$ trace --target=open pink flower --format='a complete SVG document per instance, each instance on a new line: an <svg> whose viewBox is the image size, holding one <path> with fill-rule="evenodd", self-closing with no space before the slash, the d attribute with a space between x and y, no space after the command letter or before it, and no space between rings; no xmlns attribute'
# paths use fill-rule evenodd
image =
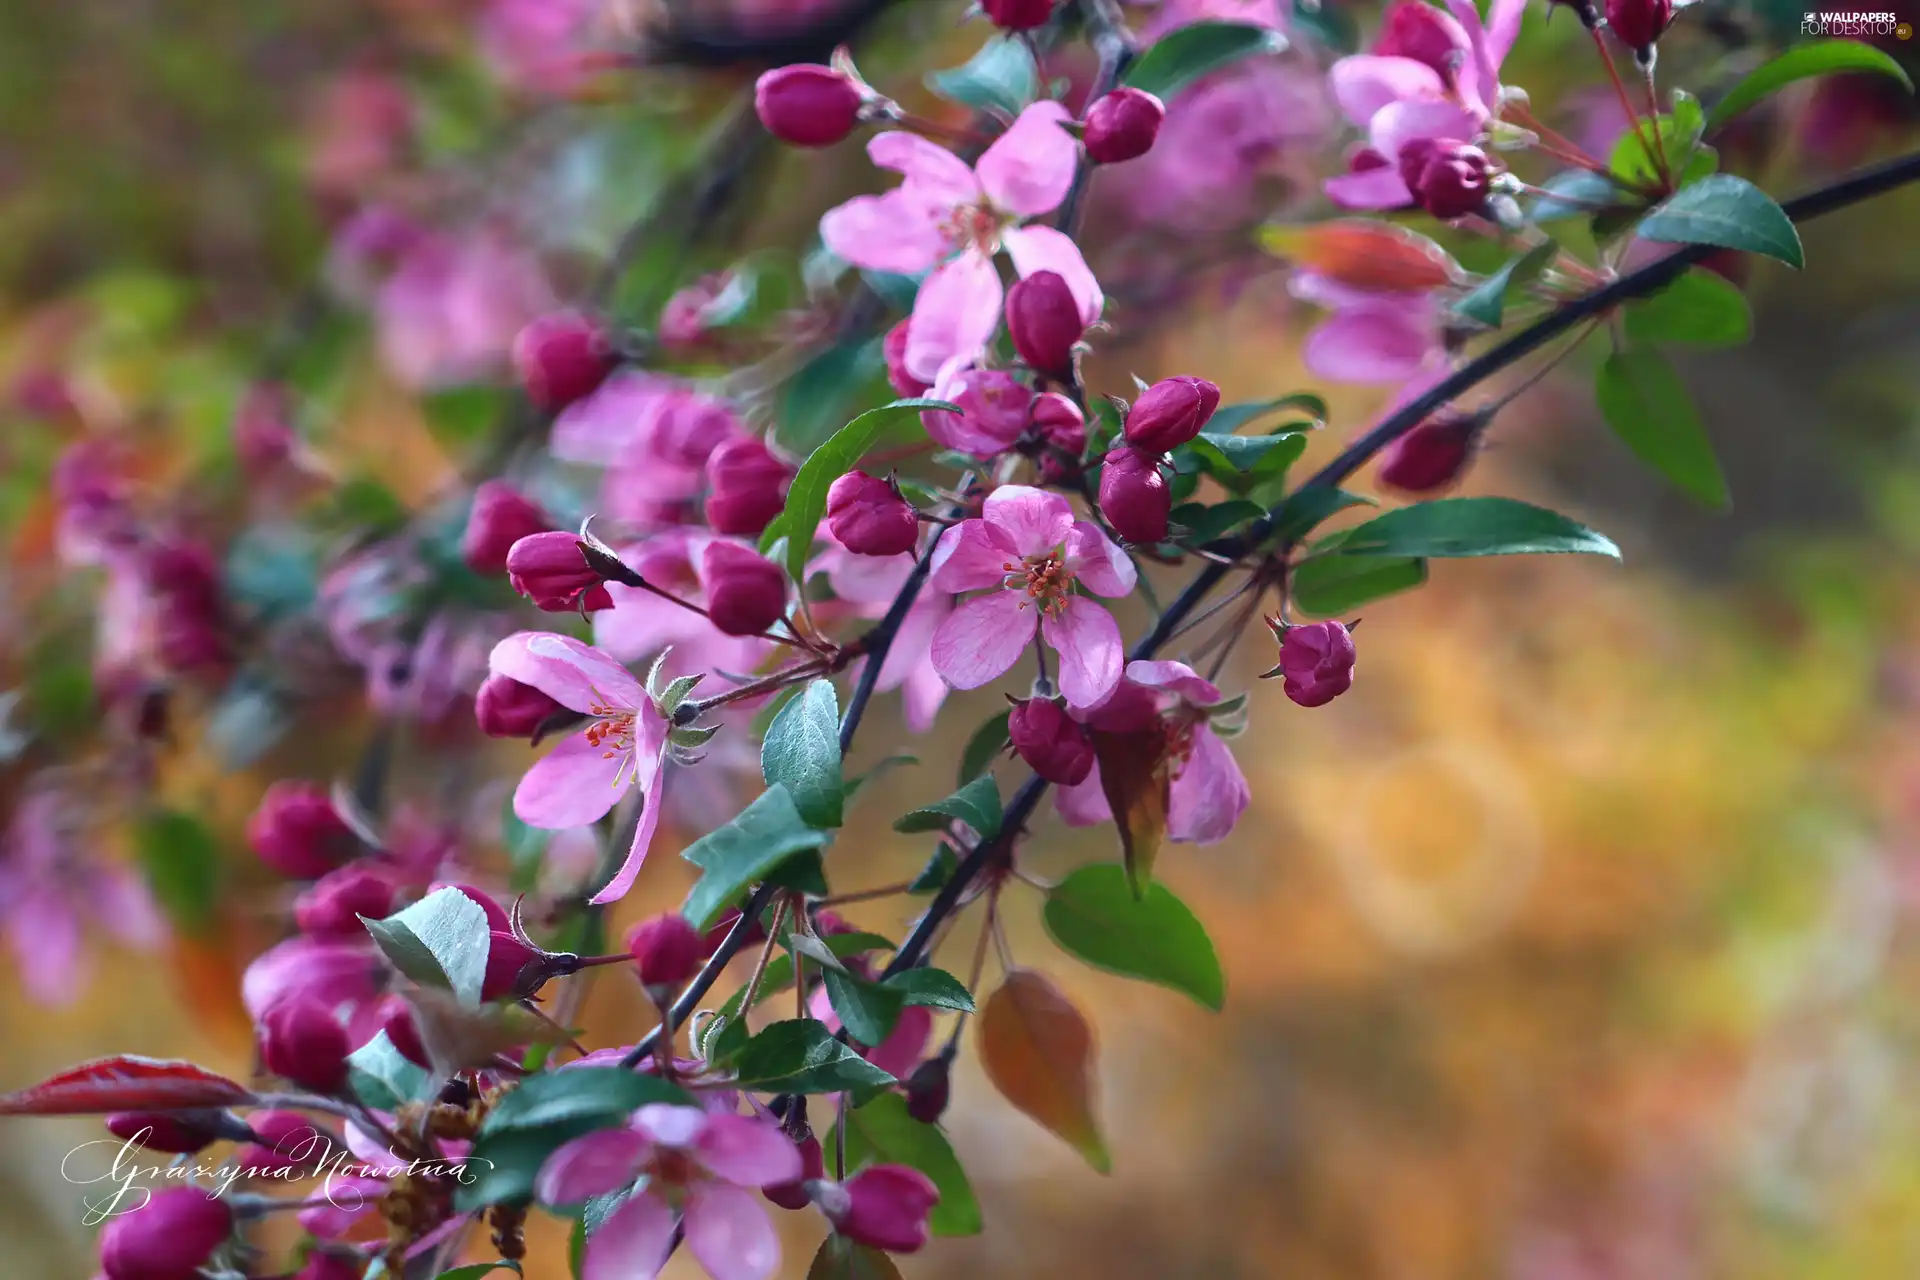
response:
<svg viewBox="0 0 1920 1280"><path fill-rule="evenodd" d="M731 403L698 391L681 380L653 373L615 373L591 394L567 407L556 420L550 438L550 450L559 459L606 468L598 508L607 519L643 528L692 521L697 511L695 500L706 485L706 460L722 443L747 433Z"/></svg>
<svg viewBox="0 0 1920 1280"><path fill-rule="evenodd" d="M1298 298L1332 310L1333 315L1307 335L1302 358L1311 371L1334 382L1399 383L1446 366L1441 302L1433 292L1380 292L1357 289L1311 272L1299 271L1289 280L1290 291Z"/></svg>
<svg viewBox="0 0 1920 1280"><path fill-rule="evenodd" d="M981 591L940 623L931 640L933 668L954 688L977 688L1012 668L1037 632L1060 658L1058 684L1071 705L1096 706L1120 680L1125 655L1118 626L1107 610L1073 591L1076 582L1102 597L1124 597L1134 589L1137 576L1133 563L1096 524L1076 520L1065 497L1027 486L1003 486L987 498L981 518L968 520L945 533L934 554L930 585L947 592Z"/></svg>
<svg viewBox="0 0 1920 1280"><path fill-rule="evenodd" d="M571 1205L625 1189L646 1174L647 1186L615 1209L588 1240L581 1273L583 1280L652 1280L668 1257L678 1221L690 1251L715 1280L762 1280L779 1269L779 1238L755 1189L798 1180L803 1172L799 1151L774 1122L688 1106L650 1104L634 1112L626 1127L596 1131L561 1145L545 1161L535 1185L539 1200L553 1206Z"/></svg>
<svg viewBox="0 0 1920 1280"><path fill-rule="evenodd" d="M586 826L610 811L630 785L642 788L644 806L628 856L615 876L591 901L601 903L620 899L630 888L646 855L659 820L668 726L643 686L626 668L603 652L570 637L547 632L519 632L496 644L490 659L491 672L535 687L567 708L593 718L583 731L569 736L522 777L513 797L514 813L528 825L552 830Z"/></svg>
<svg viewBox="0 0 1920 1280"><path fill-rule="evenodd" d="M609 582L607 588L615 608L595 613L595 643L615 657L632 662L672 648L665 670L671 674L692 674L686 667L689 662L721 679L748 674L762 663L774 647L769 641L751 636L733 636L720 631L708 617L648 591ZM623 560L649 582L693 604L706 604L706 549L720 539L702 529L676 528L662 531L620 550Z"/></svg>
<svg viewBox="0 0 1920 1280"><path fill-rule="evenodd" d="M1059 126L1071 118L1061 103L1045 101L1028 106L973 167L938 145L910 132L892 131L875 136L867 147L874 164L903 173L903 185L880 196L858 196L824 214L820 229L826 247L856 267L912 275L930 271L919 291L908 328L904 368L923 382L933 383L948 361L974 359L991 341L1002 314L1003 289L993 256L1004 247L1021 277L1049 269L1063 276L1080 307L1083 324L1092 325L1103 309L1102 291L1071 238L1052 227L1019 224L1053 211L1066 199L1078 163L1078 143Z"/></svg>
<svg viewBox="0 0 1920 1280"><path fill-rule="evenodd" d="M1117 733L1159 732L1163 739L1170 775L1166 834L1174 841L1207 844L1226 838L1250 803L1250 788L1226 744L1213 729L1211 715L1223 700L1217 687L1184 664L1171 661L1134 661L1127 665L1125 678L1105 704L1083 716L1094 727ZM1069 826L1091 826L1113 820L1097 766L1083 783L1056 791L1056 807Z"/></svg>
<svg viewBox="0 0 1920 1280"><path fill-rule="evenodd" d="M916 734L929 729L949 689L931 660L931 638L952 611L952 596L928 583L922 589L896 633L876 683L877 692L901 691L907 727ZM881 618L913 570L916 556L906 553L895 556L861 556L849 551L834 538L829 525L822 521L817 540L827 545L807 564L807 577L824 573L836 597L864 617Z"/></svg>

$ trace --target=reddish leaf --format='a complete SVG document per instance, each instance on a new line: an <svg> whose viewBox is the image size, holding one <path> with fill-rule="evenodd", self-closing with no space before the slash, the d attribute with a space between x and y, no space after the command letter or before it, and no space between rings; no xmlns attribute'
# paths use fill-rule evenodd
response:
<svg viewBox="0 0 1920 1280"><path fill-rule="evenodd" d="M992 1083L1008 1101L1069 1143L1097 1172L1110 1173L1111 1164L1095 1113L1093 1072L1094 1046L1092 1028L1080 1012L1043 974L1027 969L1014 969L986 1002L978 1018L982 1063Z"/></svg>
<svg viewBox="0 0 1920 1280"><path fill-rule="evenodd" d="M1337 283L1358 289L1391 292L1422 292L1461 280L1461 268L1443 248L1424 236L1380 222L1357 220L1337 220L1305 226L1269 226L1262 230L1262 242L1272 252Z"/></svg>
<svg viewBox="0 0 1920 1280"><path fill-rule="evenodd" d="M823 1241L810 1266L806 1280L901 1280L901 1274L887 1253L869 1247L856 1245L837 1235L830 1235Z"/></svg>
<svg viewBox="0 0 1920 1280"><path fill-rule="evenodd" d="M189 1062L123 1055L86 1062L23 1091L0 1096L0 1115L71 1115L98 1114L126 1110L161 1111L229 1106L253 1101L254 1095L244 1086Z"/></svg>
<svg viewBox="0 0 1920 1280"><path fill-rule="evenodd" d="M1160 734L1148 732L1115 732L1096 730L1091 732L1103 788L1119 833L1128 877L1136 897L1143 894L1165 833L1169 797L1170 773Z"/></svg>

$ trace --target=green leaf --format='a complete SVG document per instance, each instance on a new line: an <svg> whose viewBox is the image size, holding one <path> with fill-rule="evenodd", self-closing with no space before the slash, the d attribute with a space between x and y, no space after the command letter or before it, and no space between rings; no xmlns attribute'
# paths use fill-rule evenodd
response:
<svg viewBox="0 0 1920 1280"><path fill-rule="evenodd" d="M1631 183L1654 184L1659 182L1661 156L1672 167L1689 156L1703 129L1703 115L1698 100L1683 91L1675 90L1673 112L1659 115L1651 128L1643 117L1636 120L1636 127L1624 134L1616 144L1608 162L1610 171ZM1649 145L1657 131L1658 147Z"/></svg>
<svg viewBox="0 0 1920 1280"><path fill-rule="evenodd" d="M858 1095L871 1093L895 1083L893 1076L873 1065L835 1038L823 1023L813 1019L795 1019L773 1023L751 1038L734 1059L739 1088L753 1092L813 1094L852 1091Z"/></svg>
<svg viewBox="0 0 1920 1280"><path fill-rule="evenodd" d="M479 1263L457 1267L440 1273L435 1280L475 1280L498 1271L507 1271L521 1275L521 1270L517 1263L503 1262Z"/></svg>
<svg viewBox="0 0 1920 1280"><path fill-rule="evenodd" d="M959 412L958 407L948 402L921 398L898 400L859 415L836 432L806 459L790 485L786 507L761 536L760 546L764 550L780 537L787 537L787 568L795 583L804 581L804 566L810 554L816 531L825 509L827 491L833 481L853 468L886 428L903 417L931 409Z"/></svg>
<svg viewBox="0 0 1920 1280"><path fill-rule="evenodd" d="M924 78L928 88L937 95L977 110L995 110L1014 116L1038 97L1039 73L1032 53L1026 42L1012 35L998 35L986 42L967 63L955 68L931 72Z"/></svg>
<svg viewBox="0 0 1920 1280"><path fill-rule="evenodd" d="M1595 393L1602 416L1610 428L1639 458L1703 504L1724 508L1729 498L1724 477L1704 427L1682 382L1665 357L1656 350L1630 349L1612 354L1598 372Z"/></svg>
<svg viewBox="0 0 1920 1280"><path fill-rule="evenodd" d="M1208 473L1230 485L1243 478L1260 478L1285 469L1305 451L1308 442L1303 428L1261 436L1243 436L1229 433L1203 432L1187 445L1207 466Z"/></svg>
<svg viewBox="0 0 1920 1280"><path fill-rule="evenodd" d="M822 971L830 1003L850 1036L861 1044L875 1046L883 1043L894 1027L905 1004L903 994L891 988L868 982L844 970L822 966Z"/></svg>
<svg viewBox="0 0 1920 1280"><path fill-rule="evenodd" d="M945 830L951 818L967 823L983 840L997 834L1003 816L996 780L989 774L976 778L945 799L907 814L895 822L894 830L905 833Z"/></svg>
<svg viewBox="0 0 1920 1280"><path fill-rule="evenodd" d="M495 1204L521 1205L531 1201L539 1169L555 1149L579 1136L623 1122L625 1116L582 1116L536 1128L512 1128L478 1136L465 1160L454 1195L454 1208L460 1213L471 1213Z"/></svg>
<svg viewBox="0 0 1920 1280"><path fill-rule="evenodd" d="M753 884L794 854L824 846L829 834L808 826L785 787L777 784L770 787L727 824L711 832L687 848L682 856L705 872L690 893L682 911L697 928L706 929Z"/></svg>
<svg viewBox="0 0 1920 1280"><path fill-rule="evenodd" d="M1422 585L1427 579L1426 561L1418 558L1383 556L1346 556L1335 553L1311 556L1301 561L1290 576L1291 600L1304 613L1324 617L1347 613L1360 605L1397 592Z"/></svg>
<svg viewBox="0 0 1920 1280"><path fill-rule="evenodd" d="M1330 487L1309 487L1298 490L1279 505L1274 517L1273 538L1282 542L1296 541L1335 513L1350 507L1379 504L1371 498Z"/></svg>
<svg viewBox="0 0 1920 1280"><path fill-rule="evenodd" d="M1173 509L1170 521L1185 530L1178 537L1190 544L1204 545L1265 514L1265 509L1256 502L1237 498L1215 504L1189 503Z"/></svg>
<svg viewBox="0 0 1920 1280"><path fill-rule="evenodd" d="M509 887L518 893L531 892L536 885L544 856L552 833L545 829L532 827L520 819L514 811L511 792L504 799L501 820L501 840L510 862Z"/></svg>
<svg viewBox="0 0 1920 1280"><path fill-rule="evenodd" d="M818 354L787 380L780 397L775 432L778 443L793 456L806 456L828 439L846 421L846 415L869 394L887 394L883 340L875 338L866 341L836 343ZM764 551L770 540L761 543Z"/></svg>
<svg viewBox="0 0 1920 1280"><path fill-rule="evenodd" d="M842 824L844 792L836 691L830 679L814 679L777 714L767 732L761 750L761 765L766 783L786 786L801 817L813 827L836 828Z"/></svg>
<svg viewBox="0 0 1920 1280"><path fill-rule="evenodd" d="M1171 891L1157 881L1146 886L1143 896L1136 898L1124 869L1111 863L1080 867L1048 892L1042 918L1050 935L1065 950L1095 967L1162 985L1184 993L1209 1008L1219 1010L1225 1001L1225 980L1214 947L1199 920Z"/></svg>
<svg viewBox="0 0 1920 1280"><path fill-rule="evenodd" d="M464 452L480 442L501 421L514 401L505 388L483 385L465 385L434 392L423 397L420 403L428 427L439 443L457 452Z"/></svg>
<svg viewBox="0 0 1920 1280"><path fill-rule="evenodd" d="M1847 72L1876 72L1896 79L1911 93L1914 87L1906 72L1892 56L1870 45L1851 40L1833 39L1799 44L1759 67L1737 82L1706 116L1706 127L1713 130L1791 83L1804 78Z"/></svg>
<svg viewBox="0 0 1920 1280"><path fill-rule="evenodd" d="M581 1066L544 1072L530 1077L500 1098L483 1121L478 1134L483 1138L512 1130L535 1130L585 1119L614 1124L643 1105L654 1103L689 1104L692 1098L681 1088L656 1076L612 1066L598 1067Z"/></svg>
<svg viewBox="0 0 1920 1280"><path fill-rule="evenodd" d="M1634 346L1674 343L1713 347L1737 346L1747 341L1751 333L1751 315L1747 300L1741 290L1714 272L1695 267L1652 296L1626 305L1624 319L1626 336Z"/></svg>
<svg viewBox="0 0 1920 1280"><path fill-rule="evenodd" d="M1246 425L1269 414L1287 410L1304 412L1317 422L1324 422L1328 416L1328 408L1323 398L1313 393L1299 392L1264 401L1241 402L1219 407L1206 423L1209 432L1215 434L1233 434Z"/></svg>
<svg viewBox="0 0 1920 1280"><path fill-rule="evenodd" d="M963 786L989 770L997 756L1009 743L1010 711L1003 711L983 723L970 737L962 753L956 783Z"/></svg>
<svg viewBox="0 0 1920 1280"><path fill-rule="evenodd" d="M926 1174L941 1195L928 1220L933 1235L964 1236L981 1232L982 1220L978 1202L962 1167L947 1138L937 1126L922 1123L908 1114L906 1098L898 1093L886 1093L848 1112L846 1139L847 1177L870 1164L902 1164ZM823 1150L834 1150L835 1138L831 1129L822 1142Z"/></svg>
<svg viewBox="0 0 1920 1280"><path fill-rule="evenodd" d="M835 957L842 959L849 956L880 950L893 950L894 943L882 936L865 931L826 935L821 940ZM756 1006L792 985L794 973L792 956L778 953L770 959L756 994ZM735 1019L740 1013L745 991L744 986L733 993L718 1011L724 1018Z"/></svg>
<svg viewBox="0 0 1920 1280"><path fill-rule="evenodd" d="M490 948L490 933L486 915L479 905L456 887L439 890L382 920L361 919L387 959L406 976L425 985L450 990L466 1007L478 1007Z"/></svg>
<svg viewBox="0 0 1920 1280"><path fill-rule="evenodd" d="M134 842L141 869L154 896L171 921L188 933L202 933L213 920L222 879L219 849L213 832L200 820L183 812L161 809L145 815L135 827Z"/></svg>
<svg viewBox="0 0 1920 1280"><path fill-rule="evenodd" d="M1495 555L1577 553L1619 557L1619 550L1610 539L1560 514L1513 499L1498 497L1446 498L1409 505L1384 514L1316 545L1316 550L1336 548L1341 555L1372 556L1467 557Z"/></svg>
<svg viewBox="0 0 1920 1280"><path fill-rule="evenodd" d="M1540 186L1546 194L1536 199L1528 215L1531 222L1538 223L1591 215L1622 204L1622 193L1604 176L1586 169L1569 169L1552 176Z"/></svg>
<svg viewBox="0 0 1920 1280"><path fill-rule="evenodd" d="M1540 275L1560 250L1558 244L1550 239L1509 260L1480 284L1452 305L1454 312L1489 328L1500 328L1508 295L1523 289Z"/></svg>
<svg viewBox="0 0 1920 1280"><path fill-rule="evenodd" d="M1163 36L1131 63L1121 80L1125 84L1152 94L1169 103L1182 89L1212 71L1249 56L1284 52L1288 42L1277 32L1249 25L1221 22L1199 22L1180 27Z"/></svg>
<svg viewBox="0 0 1920 1280"><path fill-rule="evenodd" d="M925 865L908 887L908 892L916 894L935 893L946 884L958 866L958 858L954 850L943 841L938 846Z"/></svg>
<svg viewBox="0 0 1920 1280"><path fill-rule="evenodd" d="M355 1097L368 1107L377 1111L392 1112L402 1104L425 1100L423 1094L429 1082L427 1071L402 1056L383 1030L348 1056L349 1084Z"/></svg>
<svg viewBox="0 0 1920 1280"><path fill-rule="evenodd" d="M970 1013L974 1011L973 997L964 984L953 975L943 970L927 967L916 967L901 972L886 980L882 985L903 995L905 1004Z"/></svg>
<svg viewBox="0 0 1920 1280"><path fill-rule="evenodd" d="M1765 254L1799 269L1805 262L1799 234L1781 207L1752 183L1731 174L1714 174L1676 192L1642 219L1634 230L1641 239L1663 243L1702 244Z"/></svg>

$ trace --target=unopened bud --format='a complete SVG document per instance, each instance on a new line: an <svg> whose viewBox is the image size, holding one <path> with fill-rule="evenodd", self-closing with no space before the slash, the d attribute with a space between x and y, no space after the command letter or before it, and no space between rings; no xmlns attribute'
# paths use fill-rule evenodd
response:
<svg viewBox="0 0 1920 1280"><path fill-rule="evenodd" d="M1006 302L1006 323L1011 340L1021 360L1036 372L1063 383L1073 380L1073 348L1084 332L1079 305L1063 276L1053 271L1039 271L1016 282L1008 292Z"/></svg>
<svg viewBox="0 0 1920 1280"><path fill-rule="evenodd" d="M930 1179L921 1171L904 1165L884 1164L867 1167L842 1185L846 1195L830 1215L839 1234L856 1243L893 1253L912 1253L923 1247L929 1238L929 1215L941 1196Z"/></svg>
<svg viewBox="0 0 1920 1280"><path fill-rule="evenodd" d="M392 913L396 889L391 879L374 868L361 864L350 864L327 874L303 892L294 902L295 923L302 932L313 937L364 937L365 931L361 918L381 919Z"/></svg>
<svg viewBox="0 0 1920 1280"><path fill-rule="evenodd" d="M1165 116L1165 106L1157 96L1137 88L1120 87L1102 96L1087 109L1083 141L1089 158L1096 164L1114 164L1134 159L1147 153L1153 146Z"/></svg>
<svg viewBox="0 0 1920 1280"><path fill-rule="evenodd" d="M1051 15L1054 0L980 0L980 8L994 24L1004 30L1013 31L1030 30L1044 25Z"/></svg>
<svg viewBox="0 0 1920 1280"><path fill-rule="evenodd" d="M1099 489L1099 506L1108 523L1125 540L1138 543L1158 543L1166 538L1171 507L1171 492L1160 470L1160 456L1136 448L1122 447L1110 451L1104 460Z"/></svg>
<svg viewBox="0 0 1920 1280"><path fill-rule="evenodd" d="M891 556L913 551L920 529L916 511L890 483L860 471L851 471L837 478L828 490L826 512L830 529L835 539L856 555Z"/></svg>
<svg viewBox="0 0 1920 1280"><path fill-rule="evenodd" d="M1454 83L1460 68L1471 53L1471 43L1464 28L1449 14L1425 0L1394 0L1385 13L1381 32L1372 49L1374 55L1407 58L1432 68L1448 86Z"/></svg>
<svg viewBox="0 0 1920 1280"><path fill-rule="evenodd" d="M716 541L706 548L701 558L707 610L715 626L725 634L739 636L760 634L776 623L785 614L787 595L786 580L780 568L752 550L728 542Z"/></svg>
<svg viewBox="0 0 1920 1280"><path fill-rule="evenodd" d="M101 1267L106 1280L195 1280L201 1268L232 1233L234 1219L230 1203L197 1186L159 1189L137 1207L111 1216L99 1239Z"/></svg>
<svg viewBox="0 0 1920 1280"><path fill-rule="evenodd" d="M108 1115L104 1121L108 1131L125 1142L153 1151L174 1154L190 1154L223 1137L232 1136L237 1123L224 1111L187 1111L183 1112L119 1112Z"/></svg>
<svg viewBox="0 0 1920 1280"><path fill-rule="evenodd" d="M806 1209L812 1202L806 1184L824 1179L825 1173L822 1148L818 1138L810 1132L795 1143L802 1159L803 1170L800 1178L792 1182L773 1185L764 1188L765 1197L778 1206L790 1210Z"/></svg>
<svg viewBox="0 0 1920 1280"><path fill-rule="evenodd" d="M757 536L784 509L787 486L794 476L794 469L773 454L758 437L740 435L726 440L707 458L706 471L711 491L704 508L708 523L716 532L738 536Z"/></svg>
<svg viewBox="0 0 1920 1280"><path fill-rule="evenodd" d="M316 1093L334 1094L344 1086L348 1072L346 1059L352 1048L346 1031L323 1002L295 993L280 1000L261 1017L259 1043L261 1061L267 1070Z"/></svg>
<svg viewBox="0 0 1920 1280"><path fill-rule="evenodd" d="M358 839L335 807L328 790L318 784L288 779L272 783L249 820L247 830L248 842L262 860L281 874L297 879L317 879L332 870L358 849Z"/></svg>
<svg viewBox="0 0 1920 1280"><path fill-rule="evenodd" d="M951 1094L949 1059L944 1055L938 1055L920 1063L909 1076L905 1084L906 1106L911 1117L925 1124L936 1124L943 1115L949 1103Z"/></svg>
<svg viewBox="0 0 1920 1280"><path fill-rule="evenodd" d="M685 986L700 970L704 961L702 936L680 913L668 912L644 920L628 933L627 946L637 965L641 982L659 1002Z"/></svg>
<svg viewBox="0 0 1920 1280"><path fill-rule="evenodd" d="M1419 207L1440 220L1451 220L1483 212L1491 189L1491 162L1480 148L1453 139L1420 139L1403 146L1399 158L1400 174Z"/></svg>
<svg viewBox="0 0 1920 1280"><path fill-rule="evenodd" d="M1073 401L1062 393L1048 392L1035 397L1031 411L1031 420L1034 432L1043 448L1039 458L1042 479L1048 483L1059 483L1077 473L1079 460L1086 447L1087 435L1084 414Z"/></svg>
<svg viewBox="0 0 1920 1280"><path fill-rule="evenodd" d="M931 384L916 377L906 367L905 360L909 337L909 320L902 320L887 333L883 343L883 351L890 384L901 397L909 398L922 396L931 388Z"/></svg>
<svg viewBox="0 0 1920 1280"><path fill-rule="evenodd" d="M1165 454L1195 438L1212 416L1220 401L1220 389L1210 381L1192 376L1180 376L1162 380L1149 387L1129 409L1123 430L1128 444L1154 454Z"/></svg>
<svg viewBox="0 0 1920 1280"><path fill-rule="evenodd" d="M1608 26L1619 40L1644 58L1671 22L1673 14L1673 0L1605 0L1604 10Z"/></svg>
<svg viewBox="0 0 1920 1280"><path fill-rule="evenodd" d="M517 592L530 598L537 608L547 612L593 611L613 607L600 575L588 565L576 534L555 531L538 533L519 539L509 550L506 561L510 583Z"/></svg>
<svg viewBox="0 0 1920 1280"><path fill-rule="evenodd" d="M552 530L552 523L541 508L504 481L486 481L477 487L462 540L462 555L467 565L479 574L490 575L506 572L508 555L514 544L522 538Z"/></svg>
<svg viewBox="0 0 1920 1280"><path fill-rule="evenodd" d="M1383 451L1379 479L1393 488L1412 493L1425 493L1445 488L1457 482L1471 457L1481 424L1478 418L1444 412L1421 423L1394 441Z"/></svg>
<svg viewBox="0 0 1920 1280"><path fill-rule="evenodd" d="M1348 690L1353 682L1357 651L1347 627L1337 620L1318 623L1286 627L1281 643L1279 671L1284 674L1283 689L1288 698L1303 707L1320 707Z"/></svg>
<svg viewBox="0 0 1920 1280"><path fill-rule="evenodd" d="M523 999L533 994L550 978L545 962L548 954L529 944L510 931L492 930L489 936L489 952L480 994L482 1000Z"/></svg>
<svg viewBox="0 0 1920 1280"><path fill-rule="evenodd" d="M489 737L529 739L553 716L567 709L539 689L503 675L488 675L475 698L475 719L480 730Z"/></svg>
<svg viewBox="0 0 1920 1280"><path fill-rule="evenodd" d="M1062 703L1048 698L1030 698L1015 703L1010 712L1008 730L1012 746L1024 762L1046 781L1063 786L1074 786L1086 780L1096 762L1092 743L1085 727L1069 715Z"/></svg>
<svg viewBox="0 0 1920 1280"><path fill-rule="evenodd" d="M522 329L513 346L513 361L528 397L539 408L554 413L594 392L619 363L599 323L576 312L556 312L537 318Z"/></svg>
<svg viewBox="0 0 1920 1280"><path fill-rule="evenodd" d="M424 1068L431 1067L430 1059L419 1033L418 1025L411 1007L403 997L391 994L383 1000L380 1008L381 1028L397 1052L410 1062Z"/></svg>
<svg viewBox="0 0 1920 1280"><path fill-rule="evenodd" d="M511 917L505 908L490 894L472 885L447 882L436 882L429 887L429 895L445 888L454 888L482 909L487 918L489 930L496 932L512 932Z"/></svg>
<svg viewBox="0 0 1920 1280"><path fill-rule="evenodd" d="M861 89L850 77L828 66L813 64L794 64L769 70L757 80L755 90L755 109L766 130L790 145L813 148L830 146L845 139L856 128L863 99Z"/></svg>
<svg viewBox="0 0 1920 1280"><path fill-rule="evenodd" d="M280 1175L315 1164L332 1153L332 1136L317 1128L313 1120L303 1113L289 1110L254 1112L246 1122L260 1140L242 1148L235 1161L240 1167L256 1169L266 1175Z"/></svg>

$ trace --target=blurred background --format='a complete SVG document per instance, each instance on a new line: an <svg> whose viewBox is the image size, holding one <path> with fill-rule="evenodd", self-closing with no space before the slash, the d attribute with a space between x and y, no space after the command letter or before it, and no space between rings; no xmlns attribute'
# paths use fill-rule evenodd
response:
<svg viewBox="0 0 1920 1280"><path fill-rule="evenodd" d="M1737 263L1756 316L1753 342L1681 362L1729 475L1733 509L1704 513L1633 462L1591 407L1597 340L1501 414L1465 492L1514 494L1575 513L1622 544L1624 566L1568 558L1437 564L1429 588L1366 607L1353 693L1311 712L1258 685L1251 731L1235 745L1255 806L1226 845L1171 848L1158 872L1207 922L1229 977L1226 1013L1086 969L1047 942L1032 895L1009 900L1015 955L1052 975L1093 1014L1115 1174L1104 1179L999 1099L964 1052L947 1125L982 1201L987 1230L903 1260L907 1276L1269 1276L1333 1280L1898 1276L1920 1265L1920 805L1920 193L1909 191L1807 227L1808 271ZM706 0L662 8L614 0L341 0L322 6L45 0L0 7L0 799L8 825L0 1089L110 1051L188 1057L242 1077L253 1067L238 975L279 934L290 891L246 850L244 821L273 778L388 778L385 809L499 887L525 888L498 816L526 749L477 738L461 694L500 585L409 579L475 480L495 473L530 437L503 359L518 326L556 301L593 299L647 328L679 294L685 372L751 371L729 389L796 449L886 393L875 341L823 319L838 276L811 239L819 212L879 182L856 145L799 154L769 147L740 104L766 64L825 55L846 28L873 83L937 119L966 119L919 76L966 62L991 31L956 4ZM1299 355L1313 322L1247 229L1328 214L1317 180L1340 166L1324 65L1372 38L1377 10L1331 1L1284 15L1295 49L1212 77L1176 101L1155 155L1096 181L1087 253L1113 300L1092 385L1197 372L1240 401L1313 388L1333 407L1309 464L1374 419L1384 396L1316 380ZM1907 101L1869 80L1801 87L1719 142L1725 165L1785 196L1913 143ZM90 1121L0 1123L0 1232L15 1276L86 1277L94 1251L62 1158L100 1132ZM228 632L181 635L165 583L125 584L86 555L87 513L113 509L217 556ZM1538 7L1504 76L1572 137L1618 133L1580 24ZM1661 48L1662 75L1707 96L1795 34L1800 11L1705 0ZM928 853L871 805L834 847L838 886L897 881ZM958 698L892 790L932 799L997 692ZM681 812L608 931L680 902L692 877L671 851L704 828ZM28 801L51 779L84 810L82 832L50 863L31 846ZM638 992L607 980L586 1001L589 1044L629 1043L644 1026ZM1111 836L1042 823L1030 847L1043 876L1110 854ZM536 1222L530 1276L565 1276L564 1232ZM876 761L907 736L888 697L857 754ZM818 1221L790 1214L786 1275L803 1275ZM1223 685L1244 689L1274 658L1254 635ZM890 901L846 914L898 938L911 909ZM1044 65L1080 94L1092 71L1081 45ZM557 841L537 886L586 874ZM1176 15L1149 3L1127 14L1149 36Z"/></svg>

